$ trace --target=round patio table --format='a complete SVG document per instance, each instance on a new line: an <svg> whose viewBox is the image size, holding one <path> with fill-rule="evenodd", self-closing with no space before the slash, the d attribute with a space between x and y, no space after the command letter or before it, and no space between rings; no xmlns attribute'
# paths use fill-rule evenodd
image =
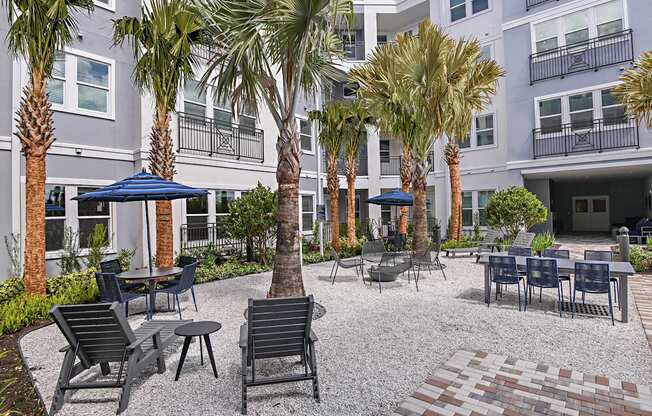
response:
<svg viewBox="0 0 652 416"><path fill-rule="evenodd" d="M151 271L147 268L124 272L116 275L118 279L131 283L146 283L149 294L149 308L147 312L147 320L151 319L155 311L155 306L156 284L161 281L167 281L183 272L183 268L177 267L154 267Z"/></svg>

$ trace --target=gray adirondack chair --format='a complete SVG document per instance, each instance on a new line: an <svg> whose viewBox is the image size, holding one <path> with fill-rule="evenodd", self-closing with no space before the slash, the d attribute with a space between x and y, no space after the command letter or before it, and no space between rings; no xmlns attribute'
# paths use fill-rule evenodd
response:
<svg viewBox="0 0 652 416"><path fill-rule="evenodd" d="M479 243L476 255L476 262L478 262L480 257L483 253L488 253L493 252L496 248L496 240L500 237L500 233L497 229L489 228L487 232L484 236L482 241Z"/></svg>
<svg viewBox="0 0 652 416"><path fill-rule="evenodd" d="M172 321L154 320L148 321L133 331L126 319L122 308L117 302L109 303L78 305L60 305L53 308L50 313L54 321L67 340L69 345L61 349L65 354L53 398L50 414L53 415L63 407L66 390L89 389L120 388L121 392L117 414L127 409L132 385L138 374L149 365L156 363L159 374L166 371L163 350L177 338L173 329L190 321ZM99 364L103 376L110 375L109 363L121 363L115 381L90 382L86 381L71 382L78 374Z"/></svg>
<svg viewBox="0 0 652 416"><path fill-rule="evenodd" d="M525 247L531 247L531 245L535 237L535 233L532 233L523 231L519 231L519 232L512 243L512 246Z"/></svg>
<svg viewBox="0 0 652 416"><path fill-rule="evenodd" d="M307 297L301 297L253 300L249 298L247 315L248 321L240 327L240 346L242 354L242 414L247 414L247 387L290 382L312 381L314 400L320 402L315 345L317 338L311 328L314 305L314 299L311 295ZM256 373L256 361L261 359L300 356L304 371L290 375L260 378Z"/></svg>

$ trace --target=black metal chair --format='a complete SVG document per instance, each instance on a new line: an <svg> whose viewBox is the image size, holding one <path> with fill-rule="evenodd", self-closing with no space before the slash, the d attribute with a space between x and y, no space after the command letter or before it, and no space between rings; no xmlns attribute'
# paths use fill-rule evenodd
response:
<svg viewBox="0 0 652 416"><path fill-rule="evenodd" d="M433 268L441 270L444 280L447 280L444 270L444 265L440 262L439 255L439 251L435 251L434 261L433 256L431 251L427 251L421 254L417 253L410 253L410 261L412 269L415 273L415 280L417 283L417 292L418 290L418 281L420 274L421 268L427 269L431 273ZM411 276L408 273L408 282Z"/></svg>
<svg viewBox="0 0 652 416"><path fill-rule="evenodd" d="M363 262L362 258L357 257L348 259L341 259L335 249L330 248L334 259L334 263L331 270L330 277L333 285L339 268L348 269L354 268L357 276L361 274L364 282L364 277Z"/></svg>
<svg viewBox="0 0 652 416"><path fill-rule="evenodd" d="M403 251L405 249L406 241L406 237L404 234L400 234L396 233L390 240L390 244L392 251L399 252Z"/></svg>
<svg viewBox="0 0 652 416"><path fill-rule="evenodd" d="M543 257L559 259L570 259L570 254L569 250L551 249L549 248L544 250ZM563 303L563 283L564 281L568 282L569 298L570 299L572 295L571 290L572 292L571 283L571 278L569 274L559 275L561 294ZM541 290L540 292L540 301L541 299Z"/></svg>
<svg viewBox="0 0 652 416"><path fill-rule="evenodd" d="M613 261L613 254L611 251L591 250L584 250L584 260L608 261L609 262ZM610 277L610 281L614 288L614 298L619 309L620 309L620 301L619 280L614 277ZM583 303L585 300L585 296L583 293Z"/></svg>
<svg viewBox="0 0 652 416"><path fill-rule="evenodd" d="M177 339L174 329L190 321L171 321L155 320L147 321L133 331L124 316L118 302L110 303L78 305L60 305L53 308L50 314L69 344L59 351L65 354L53 397L50 414L54 414L63 407L65 399L65 394L68 390L120 388L121 392L117 413L123 412L128 406L131 389L139 374L145 369L155 363L159 374L166 372L165 361L163 351ZM99 364L103 376L109 376L111 363L121 363L115 381L94 381L94 378L75 378L84 371Z"/></svg>
<svg viewBox="0 0 652 416"><path fill-rule="evenodd" d="M117 302L122 305L124 305L125 311L125 316L128 316L129 308L129 302L139 298L143 297L145 301L145 309L148 310L148 298L147 293L141 292L129 292L123 291L119 283L119 281L115 273L95 273L96 282L100 293L100 302L104 303L109 302Z"/></svg>
<svg viewBox="0 0 652 416"><path fill-rule="evenodd" d="M198 311L194 289L194 279L197 266L196 262L184 267L180 278L178 284L171 284L166 287L156 289L156 293L165 293L169 295L173 295L173 308L175 304L178 307L179 319L182 319L181 307L179 297L178 296L190 290L196 311Z"/></svg>
<svg viewBox="0 0 652 416"><path fill-rule="evenodd" d="M368 241L363 244L361 251L361 258L363 262L378 264L380 263L382 258L386 251L383 241L380 239Z"/></svg>
<svg viewBox="0 0 652 416"><path fill-rule="evenodd" d="M541 290L544 288L556 288L557 290L560 318L562 315L562 311L563 295L561 291L561 282L558 273L557 261L554 259L548 259L532 257L528 257L526 260L526 270L527 276L526 285L526 293L525 310L527 310L528 298L528 293L530 293L529 300L531 304L532 298L529 289L532 287L537 287Z"/></svg>
<svg viewBox="0 0 652 416"><path fill-rule="evenodd" d="M608 302L609 312L612 321L612 325L614 325L613 305L612 302L609 266L608 264L602 264L575 262L575 278L572 303L573 304L572 315L574 317L576 310L576 304L575 300L577 290L583 293L604 294L608 294Z"/></svg>
<svg viewBox="0 0 652 416"><path fill-rule="evenodd" d="M519 312L521 310L520 282L524 280L524 276L519 273L517 268L515 256L495 256L489 255L489 269L491 282L496 283L496 300L500 290L498 285L517 285L518 291ZM490 292L489 295L489 300L488 307L490 302Z"/></svg>
<svg viewBox="0 0 652 416"><path fill-rule="evenodd" d="M242 414L247 414L247 388L255 386L291 382L312 381L313 396L316 401L320 401L315 344L317 338L311 328L314 306L314 299L311 295L306 297L248 300L247 322L241 326L239 345L241 349L242 367L241 375L242 379ZM261 359L286 357L299 356L303 367L301 372L288 375L273 377L259 377L256 372L256 361Z"/></svg>
<svg viewBox="0 0 652 416"><path fill-rule="evenodd" d="M530 247L528 247L512 245L513 246L510 246L508 250L508 254L511 256L517 256L528 257L532 256L532 251Z"/></svg>
<svg viewBox="0 0 652 416"><path fill-rule="evenodd" d="M117 259L112 259L100 263L100 271L103 273L110 273L119 274L123 272L122 266ZM141 283L126 283L120 282L120 286L121 290L125 292L136 291L143 288L145 286Z"/></svg>

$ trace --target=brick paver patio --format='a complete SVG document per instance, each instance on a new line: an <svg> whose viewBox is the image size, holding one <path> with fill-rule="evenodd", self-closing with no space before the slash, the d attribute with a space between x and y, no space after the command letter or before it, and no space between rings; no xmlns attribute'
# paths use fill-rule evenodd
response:
<svg viewBox="0 0 652 416"><path fill-rule="evenodd" d="M648 275L640 275L630 280L630 288L635 300L638 311L640 316L644 331L651 348L652 348L652 276Z"/></svg>
<svg viewBox="0 0 652 416"><path fill-rule="evenodd" d="M460 350L430 376L415 393L401 404L394 414L404 416L473 415L616 415L652 415L652 393L648 385L635 384L599 376L589 375L568 369L530 362L484 352L472 352Z"/></svg>

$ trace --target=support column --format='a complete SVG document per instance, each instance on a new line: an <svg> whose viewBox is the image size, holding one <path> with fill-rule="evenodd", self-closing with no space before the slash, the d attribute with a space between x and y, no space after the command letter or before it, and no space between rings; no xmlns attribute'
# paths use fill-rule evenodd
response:
<svg viewBox="0 0 652 416"><path fill-rule="evenodd" d="M365 6L364 11L364 31L365 53L365 57L369 56L376 46L377 44L377 16L375 11Z"/></svg>
<svg viewBox="0 0 652 416"><path fill-rule="evenodd" d="M379 136L378 130L374 127L368 127L367 132L367 148L368 178L368 188L369 198L380 194L381 190L380 176L380 159ZM381 214L381 208L379 205L369 204L369 218L378 222L380 222Z"/></svg>

